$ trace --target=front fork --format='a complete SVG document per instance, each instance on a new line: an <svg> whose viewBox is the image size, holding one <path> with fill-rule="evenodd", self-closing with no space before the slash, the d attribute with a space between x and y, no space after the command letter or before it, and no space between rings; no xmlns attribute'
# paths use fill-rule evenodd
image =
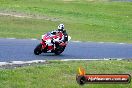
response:
<svg viewBox="0 0 132 88"><path fill-rule="evenodd" d="M43 42L43 38L41 42L42 47L42 51L46 46L46 44L44 40Z"/></svg>

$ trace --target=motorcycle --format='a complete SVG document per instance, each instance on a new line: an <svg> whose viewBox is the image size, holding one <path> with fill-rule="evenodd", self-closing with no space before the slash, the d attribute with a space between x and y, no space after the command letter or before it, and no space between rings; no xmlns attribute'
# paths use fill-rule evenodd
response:
<svg viewBox="0 0 132 88"><path fill-rule="evenodd" d="M68 43L68 42L71 38L72 37L68 36L68 41L66 42L55 42L55 43L54 45L53 40L59 38L61 36L63 36L63 33L60 32L58 35L54 35L49 32L44 35L42 35L42 39L40 43L38 44L34 50L34 54L37 55L38 55L42 53L54 53L56 55L60 55L65 49ZM55 46L56 43L57 46Z"/></svg>

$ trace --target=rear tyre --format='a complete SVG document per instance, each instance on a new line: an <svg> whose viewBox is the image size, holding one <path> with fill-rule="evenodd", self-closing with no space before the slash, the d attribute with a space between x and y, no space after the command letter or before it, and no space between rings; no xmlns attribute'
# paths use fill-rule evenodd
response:
<svg viewBox="0 0 132 88"><path fill-rule="evenodd" d="M41 48L42 50L42 44L38 44L34 50L34 54L37 55L41 54L42 52Z"/></svg>
<svg viewBox="0 0 132 88"><path fill-rule="evenodd" d="M60 47L56 48L54 52L56 56L57 55L60 55L65 49L65 47Z"/></svg>

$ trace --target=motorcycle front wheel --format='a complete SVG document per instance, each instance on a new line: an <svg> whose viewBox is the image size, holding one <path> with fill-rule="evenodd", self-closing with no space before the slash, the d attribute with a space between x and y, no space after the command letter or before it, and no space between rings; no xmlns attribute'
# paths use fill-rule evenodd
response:
<svg viewBox="0 0 132 88"><path fill-rule="evenodd" d="M42 52L41 48L42 50L42 44L38 44L34 50L34 54L37 55L41 54Z"/></svg>

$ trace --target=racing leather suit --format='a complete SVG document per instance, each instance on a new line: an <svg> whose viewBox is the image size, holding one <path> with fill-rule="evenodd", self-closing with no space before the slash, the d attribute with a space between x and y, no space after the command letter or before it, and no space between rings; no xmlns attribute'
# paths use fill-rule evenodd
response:
<svg viewBox="0 0 132 88"><path fill-rule="evenodd" d="M67 30L61 31L55 30L51 32L52 35L56 35L60 32L64 35L59 37L61 38L54 39L50 42L56 45L54 46L57 47L58 46L58 42L67 42L68 40L68 35L66 31Z"/></svg>

